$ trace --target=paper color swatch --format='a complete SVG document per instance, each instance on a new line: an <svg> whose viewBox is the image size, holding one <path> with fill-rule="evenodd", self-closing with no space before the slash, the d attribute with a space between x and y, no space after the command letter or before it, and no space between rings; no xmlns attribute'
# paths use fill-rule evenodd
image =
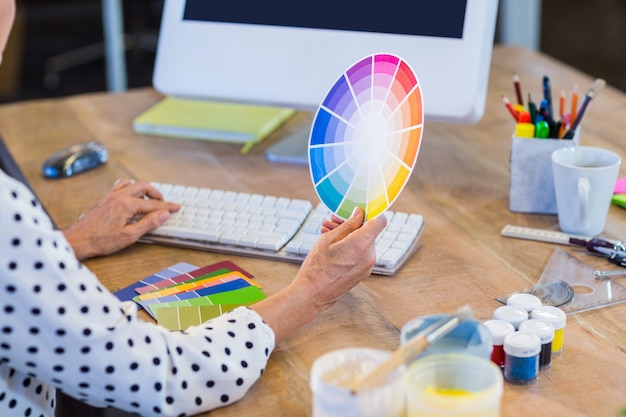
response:
<svg viewBox="0 0 626 417"><path fill-rule="evenodd" d="M217 263L205 266L201 268L195 267L180 274L174 276L170 275L160 280L151 280L150 285L136 287L136 292L141 294L185 282L203 278L210 274L215 273L215 275L226 273L232 271L238 271L250 278L254 278L254 276L242 269L231 261L222 261Z"/></svg>
<svg viewBox="0 0 626 417"><path fill-rule="evenodd" d="M249 285L254 285L258 286L260 285L237 270L224 273L220 273L216 275L210 274L205 277L203 277L178 284L139 295L132 299L137 302L139 302L156 298L160 298L185 292L189 292L211 287L237 280L243 280L249 283Z"/></svg>
<svg viewBox="0 0 626 417"><path fill-rule="evenodd" d="M123 301L132 300L147 311L158 323L171 330L183 330L192 325L197 325L240 306L247 306L265 298L265 294L261 291L259 283L254 280L251 274L230 261L223 261L200 268L186 263L176 264L139 281L117 292L116 295Z"/></svg>
<svg viewBox="0 0 626 417"><path fill-rule="evenodd" d="M239 289L200 297L168 302L149 304L147 311L154 317L156 317L156 311L160 308L166 307L189 306L199 306L225 304L230 304L249 305L266 298L265 294L256 286L249 286Z"/></svg>
<svg viewBox="0 0 626 417"><path fill-rule="evenodd" d="M183 330L191 326L199 325L224 313L239 307L239 305L229 305L222 304L218 305L194 306L164 307L157 309L155 313L157 322L161 325L173 331L179 330Z"/></svg>
<svg viewBox="0 0 626 417"><path fill-rule="evenodd" d="M198 269L198 267L187 263L178 263L130 285L114 293L120 301L131 301L137 294L136 290L143 287L165 280L169 279L172 277L176 277Z"/></svg>

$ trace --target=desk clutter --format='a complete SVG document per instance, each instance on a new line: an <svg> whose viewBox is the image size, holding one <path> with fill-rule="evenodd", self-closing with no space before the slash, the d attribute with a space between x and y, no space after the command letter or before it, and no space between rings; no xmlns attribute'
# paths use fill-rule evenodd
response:
<svg viewBox="0 0 626 417"><path fill-rule="evenodd" d="M567 112L566 93L562 89L559 99L558 115L556 111L556 107L553 102L551 81L548 75L543 75L541 87L543 97L538 108L528 92L528 102L524 103L519 75L513 73L513 83L517 101L514 106L505 95L501 95L503 103L516 122L515 136L520 137L543 139L549 138L554 139L573 139L589 104L607 83L602 79L596 79L585 95L579 108L578 103L578 84L573 85L570 101L571 110Z"/></svg>
<svg viewBox="0 0 626 417"><path fill-rule="evenodd" d="M602 79L596 80L585 95L580 106L578 106L578 85L573 86L568 109L565 91L561 91L559 99L558 114L552 99L551 80L547 75L543 77L541 86L542 96L539 106L534 102L529 92L526 103L524 100L519 76L514 72L513 81L517 101L513 105L503 93L502 97L503 103L515 122L514 132L511 139L510 162L510 192L509 209L514 212L528 213L557 214L557 206L553 180L551 155L553 151L565 147L578 146L580 142L580 123L590 102L606 84Z"/></svg>
<svg viewBox="0 0 626 417"><path fill-rule="evenodd" d="M414 417L421 416L499 416L503 385L502 370L489 360L492 347L492 337L486 326L472 317L471 309L464 305L453 314L441 314L418 317L405 324L401 330L400 348L393 352L362 347L352 347L327 352L316 359L310 371L310 386L313 396L313 416L337 417L352 416Z"/></svg>
<svg viewBox="0 0 626 417"><path fill-rule="evenodd" d="M355 348L328 353L317 359L311 371L311 386L314 396L314 407L328 415L345 415L346 410L374 408L389 411L397 409L398 404L405 404L401 397L406 392L408 416L421 416L424 409L445 410L459 416L470 410L481 415L499 416L503 380L515 384L530 384L537 379L540 371L550 367L552 354L562 351L566 314L557 307L543 305L539 298L530 294L514 294L507 298L507 305L494 310L493 319L482 322L471 317L471 309L460 310L454 315L441 314L415 318L401 328L401 348L393 354L373 349ZM116 292L116 296L123 301L132 300L147 311L159 324L173 331L180 331L220 315L239 306L249 305L266 297L254 276L232 262L227 260L201 267L181 262L150 275ZM394 362L393 366L363 392L352 389L366 376L381 368L388 361ZM336 390L332 403L321 399L320 393ZM391 360L400 357L401 362Z"/></svg>
<svg viewBox="0 0 626 417"><path fill-rule="evenodd" d="M525 385L535 382L540 372L551 367L552 355L561 353L563 345L563 335L566 322L566 315L559 307L549 306L544 306L539 298L531 294L523 294L519 293L508 298L507 305L497 308L493 313L493 318L485 323L492 333L493 339L492 361L503 369L505 380L512 383Z"/></svg>
<svg viewBox="0 0 626 417"><path fill-rule="evenodd" d="M494 310L492 318L483 322L473 318L460 309L454 314L438 314L415 318L404 325L401 330L400 348L393 352L367 348L353 347L327 352L314 361L310 375L310 385L313 396L313 415L330 417L371 415L395 417L405 415L410 417L437 416L471 417L476 416L498 417L505 382L517 385L529 385L537 380L541 372L551 367L552 356L562 351L566 314L557 307L543 306L540 299L530 294L519 294L509 298L509 304Z"/></svg>
<svg viewBox="0 0 626 417"><path fill-rule="evenodd" d="M133 301L143 308L161 325L173 331L182 330L190 326L199 325L208 320L240 306L249 305L266 297L252 275L230 261L223 261L199 268L187 263L179 263L157 272L114 293L122 301Z"/></svg>

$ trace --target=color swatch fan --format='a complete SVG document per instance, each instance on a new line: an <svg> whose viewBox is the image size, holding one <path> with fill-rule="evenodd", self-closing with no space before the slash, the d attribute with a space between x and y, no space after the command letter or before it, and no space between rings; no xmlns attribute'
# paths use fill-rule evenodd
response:
<svg viewBox="0 0 626 417"><path fill-rule="evenodd" d="M339 217L347 219L355 207L360 206L364 211L368 220L384 212L396 200L409 178L418 155L423 129L423 101L418 79L409 65L399 57L389 54L375 54L361 60L349 68L335 83L318 109L311 131L308 152L311 175L317 193L323 203Z"/></svg>

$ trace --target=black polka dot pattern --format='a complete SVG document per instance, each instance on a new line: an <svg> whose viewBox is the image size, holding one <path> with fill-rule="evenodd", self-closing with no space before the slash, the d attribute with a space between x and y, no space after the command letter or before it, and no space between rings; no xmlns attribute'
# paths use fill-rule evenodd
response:
<svg viewBox="0 0 626 417"><path fill-rule="evenodd" d="M29 190L0 172L0 319L0 416L31 416L54 417L55 389L60 388L68 395L98 407L111 406L143 415L192 415L229 404L240 399L261 374L274 347L274 334L254 311L247 308L239 308L200 326L192 327L183 332L169 332L165 328L136 319L137 306L131 302L121 302L105 288L90 271L77 261L62 233L53 229L50 221Z"/></svg>

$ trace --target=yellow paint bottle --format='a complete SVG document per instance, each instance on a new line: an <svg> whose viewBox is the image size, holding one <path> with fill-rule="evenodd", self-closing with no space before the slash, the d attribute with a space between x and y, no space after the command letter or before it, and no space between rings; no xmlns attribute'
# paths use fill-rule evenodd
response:
<svg viewBox="0 0 626 417"><path fill-rule="evenodd" d="M531 313L531 318L539 320L551 324L554 328L554 338L552 344L552 353L559 353L562 351L564 330L566 325L566 315L562 310L557 307L549 306L544 306L534 309Z"/></svg>

